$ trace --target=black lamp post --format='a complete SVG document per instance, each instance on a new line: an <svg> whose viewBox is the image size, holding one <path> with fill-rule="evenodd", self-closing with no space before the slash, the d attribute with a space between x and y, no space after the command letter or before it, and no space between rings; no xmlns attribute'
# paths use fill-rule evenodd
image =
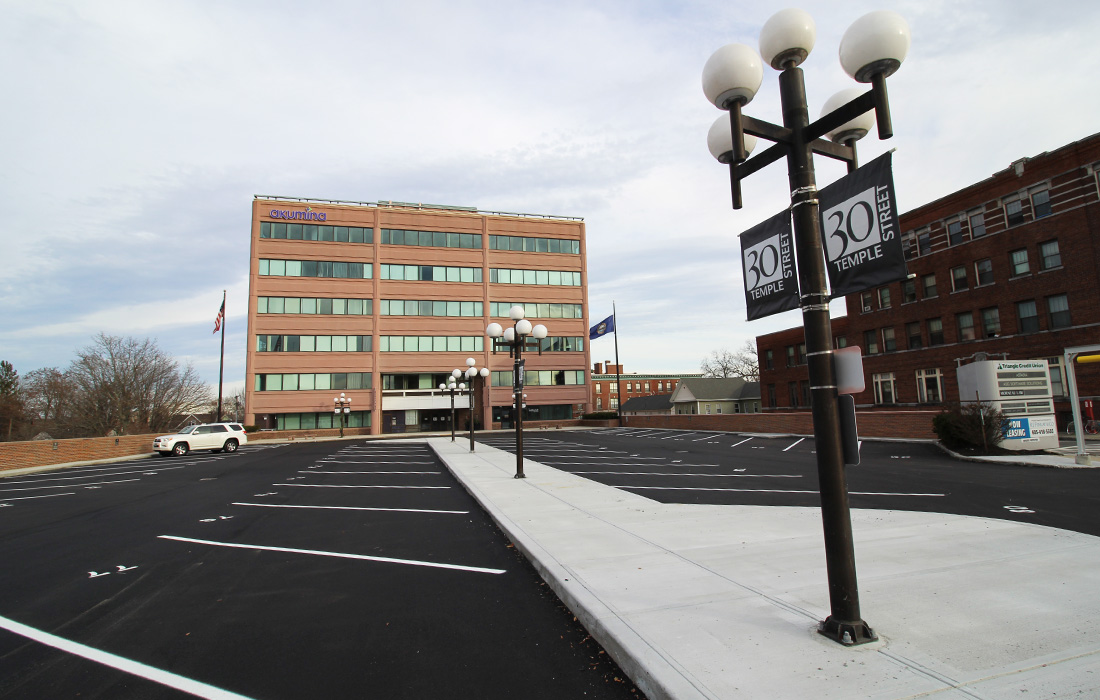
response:
<svg viewBox="0 0 1100 700"><path fill-rule="evenodd" d="M541 324L532 326L531 322L525 319L525 309L519 305L514 305L508 313L515 326L505 329L498 323L490 323L485 334L490 338L493 345L493 352L502 351L506 348L514 360L513 375L513 401L515 417L517 466L515 478L525 478L523 471L523 451L522 434L524 399L523 389L524 373L524 361L521 356L524 349L536 350L541 354L541 340L545 338L548 332L545 326Z"/></svg>
<svg viewBox="0 0 1100 700"><path fill-rule="evenodd" d="M350 413L351 398L347 396L342 392L338 397L334 398L334 412L339 418L340 437L342 438L344 435L345 415Z"/></svg>
<svg viewBox="0 0 1100 700"><path fill-rule="evenodd" d="M470 451L475 452L475 431L476 399L485 385L485 381L490 375L490 371L487 367L479 370L475 367L477 361L473 358L466 358L467 369L465 374L470 387L469 399L470 403L469 408L469 429Z"/></svg>
<svg viewBox="0 0 1100 700"><path fill-rule="evenodd" d="M456 439L455 412L455 396L456 390L460 396L467 386L463 383L457 383L458 377L462 374L460 369L454 369L447 383L441 383L439 387L441 391L449 391L451 400L451 415L450 419L451 427L451 438L453 443Z"/></svg>
<svg viewBox="0 0 1100 700"><path fill-rule="evenodd" d="M760 46L763 61L779 71L783 127L741 115L741 108L752 100L762 81L762 60L751 47L735 44L722 47L711 56L703 71L703 91L716 106L729 112L728 128L713 126L707 140L714 156L730 166L733 208L741 209L740 180L786 155L787 160L800 293L805 333L831 609L831 614L818 626L821 633L843 644L861 644L878 639L860 613L852 531L841 437L841 426L833 359L833 349L813 152L847 162L851 171L857 166L854 142L871 128L864 115L874 110L881 140L893 136L884 79L897 70L909 49L910 35L904 19L890 11L869 12L850 26L840 44L840 59L844 69L859 82L871 83L872 89L853 99L835 95L818 121L810 122L803 74L799 66L815 45L814 20L802 10L790 9L773 14L761 31ZM776 143L749 161L754 141L757 136ZM839 144L822 140L826 134Z"/></svg>

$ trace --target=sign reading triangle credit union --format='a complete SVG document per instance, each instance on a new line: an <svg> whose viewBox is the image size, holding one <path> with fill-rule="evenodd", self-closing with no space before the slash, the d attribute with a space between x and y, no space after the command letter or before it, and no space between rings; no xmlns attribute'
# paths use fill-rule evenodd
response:
<svg viewBox="0 0 1100 700"><path fill-rule="evenodd" d="M799 296L795 267L790 212L786 210L746 231L740 235L747 313L747 320L753 320L785 311L798 308Z"/></svg>
<svg viewBox="0 0 1100 700"><path fill-rule="evenodd" d="M892 178L891 163L892 153L888 152L819 192L821 222L831 294L835 298L877 287L906 278L907 272L899 227L897 205Z"/></svg>

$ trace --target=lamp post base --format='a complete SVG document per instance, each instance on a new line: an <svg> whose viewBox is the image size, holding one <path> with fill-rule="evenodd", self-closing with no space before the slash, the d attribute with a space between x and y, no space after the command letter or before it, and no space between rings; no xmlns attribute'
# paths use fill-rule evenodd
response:
<svg viewBox="0 0 1100 700"><path fill-rule="evenodd" d="M514 475L515 480L516 479L522 479L526 478L524 474L522 473L518 473Z"/></svg>
<svg viewBox="0 0 1100 700"><path fill-rule="evenodd" d="M878 641L877 637L867 623L861 620L850 622L835 620L831 615L819 624L817 632L845 646L853 646Z"/></svg>

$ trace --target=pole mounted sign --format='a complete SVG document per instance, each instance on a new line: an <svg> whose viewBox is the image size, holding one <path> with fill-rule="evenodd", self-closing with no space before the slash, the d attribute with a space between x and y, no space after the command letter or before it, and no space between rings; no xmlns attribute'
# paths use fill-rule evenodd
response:
<svg viewBox="0 0 1100 700"><path fill-rule="evenodd" d="M907 272L899 231L898 215L891 170L892 153L888 152L820 191L819 196L831 296L835 298L877 287L906 278Z"/></svg>
<svg viewBox="0 0 1100 700"><path fill-rule="evenodd" d="M795 269L790 212L786 210L745 232L740 235L748 321L799 308L799 295Z"/></svg>

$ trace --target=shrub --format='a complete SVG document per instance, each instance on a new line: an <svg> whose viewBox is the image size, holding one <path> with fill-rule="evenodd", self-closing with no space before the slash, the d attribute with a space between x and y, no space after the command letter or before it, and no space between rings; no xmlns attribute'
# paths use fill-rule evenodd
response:
<svg viewBox="0 0 1100 700"><path fill-rule="evenodd" d="M259 430L258 426L254 425L247 425L243 426L246 433L253 433L258 431Z"/></svg>
<svg viewBox="0 0 1100 700"><path fill-rule="evenodd" d="M617 411L598 411L589 413L583 414L582 418L585 419L603 420L610 419L614 419L618 417Z"/></svg>
<svg viewBox="0 0 1100 700"><path fill-rule="evenodd" d="M969 402L965 404L954 403L945 405L942 412L933 418L933 429L942 443L950 449L975 448L990 451L1003 441L1006 421L1004 415L990 404L982 402Z"/></svg>

